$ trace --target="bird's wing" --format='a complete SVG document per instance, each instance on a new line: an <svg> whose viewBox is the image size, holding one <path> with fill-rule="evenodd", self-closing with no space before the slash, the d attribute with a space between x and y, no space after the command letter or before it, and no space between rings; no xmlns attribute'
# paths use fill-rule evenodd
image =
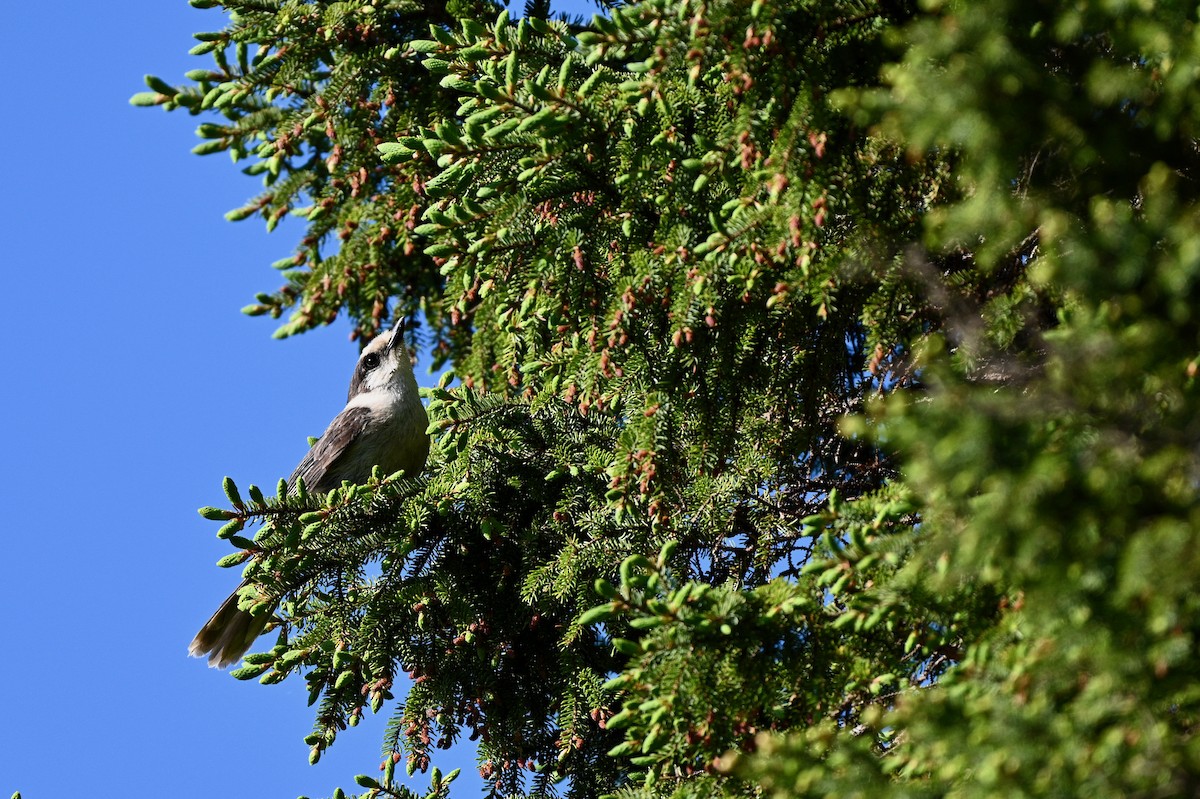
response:
<svg viewBox="0 0 1200 799"><path fill-rule="evenodd" d="M311 448L294 471L289 480L289 488L293 488L298 480L302 478L308 490L319 493L327 492L339 486L341 481L337 476L336 465L366 428L371 410L365 407L349 407L337 415L320 438Z"/></svg>

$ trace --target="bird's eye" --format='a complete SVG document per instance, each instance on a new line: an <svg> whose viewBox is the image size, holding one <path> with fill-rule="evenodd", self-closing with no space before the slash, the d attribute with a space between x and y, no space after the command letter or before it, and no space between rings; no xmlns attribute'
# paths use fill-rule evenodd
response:
<svg viewBox="0 0 1200 799"><path fill-rule="evenodd" d="M363 357L361 365L364 371L373 369L379 365L380 361L380 356L376 353L369 353Z"/></svg>

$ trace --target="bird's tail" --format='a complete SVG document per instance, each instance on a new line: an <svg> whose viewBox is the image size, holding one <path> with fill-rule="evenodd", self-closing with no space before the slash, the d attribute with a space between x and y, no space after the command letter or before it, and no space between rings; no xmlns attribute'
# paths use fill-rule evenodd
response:
<svg viewBox="0 0 1200 799"><path fill-rule="evenodd" d="M238 608L239 593L247 583L243 582L221 605L195 636L189 647L189 655L196 657L208 656L209 667L223 668L240 660L269 623L273 615L273 608L259 614L252 614Z"/></svg>

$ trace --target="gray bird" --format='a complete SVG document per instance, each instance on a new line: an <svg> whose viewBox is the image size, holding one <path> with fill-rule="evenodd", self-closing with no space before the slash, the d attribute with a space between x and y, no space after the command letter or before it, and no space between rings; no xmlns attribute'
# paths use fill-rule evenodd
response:
<svg viewBox="0 0 1200 799"><path fill-rule="evenodd" d="M309 492L325 493L341 486L342 482L364 483L377 465L385 475L403 470L410 477L422 471L429 451L428 418L420 400L409 354L402 342L405 321L402 317L390 332L377 336L361 352L350 384L346 407L337 415L290 476L289 490L302 478ZM223 668L239 660L265 628L273 614L273 609L254 615L238 608L239 592L248 582L243 581L202 627L190 644L189 653L197 657L208 656L209 666Z"/></svg>

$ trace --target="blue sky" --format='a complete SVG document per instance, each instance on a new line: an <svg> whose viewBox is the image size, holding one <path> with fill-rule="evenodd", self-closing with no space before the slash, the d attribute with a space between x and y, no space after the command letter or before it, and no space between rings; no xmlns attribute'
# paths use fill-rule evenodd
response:
<svg viewBox="0 0 1200 799"><path fill-rule="evenodd" d="M1 409L7 424L7 455L0 462L3 551L0 609L0 797L18 790L28 799L76 796L328 796L338 784L350 790L354 773L375 773L386 713L344 733L317 766L309 767L304 738L313 723L301 680L270 687L238 682L186 655L187 642L239 577L212 564L229 549L194 509L223 502L221 478L269 486L288 473L341 405L356 353L346 322L286 341L272 340L273 321L239 314L256 292L276 288L280 277L268 264L291 253L298 227L285 224L269 236L258 222L227 223L221 215L256 193L258 181L241 175L223 156L190 155L199 118L128 106L147 71L173 82L207 61L187 55L193 32L220 28L219 12L192 9L185 0L127 0L117 3L68 2L64 5L9 3L5 10L7 122L0 129L6 174L0 216L7 251L0 318ZM444 771L463 765L462 789L481 785L466 749L439 762ZM592 5L578 0L554 6L589 13ZM417 378L427 386L435 381L420 364Z"/></svg>

